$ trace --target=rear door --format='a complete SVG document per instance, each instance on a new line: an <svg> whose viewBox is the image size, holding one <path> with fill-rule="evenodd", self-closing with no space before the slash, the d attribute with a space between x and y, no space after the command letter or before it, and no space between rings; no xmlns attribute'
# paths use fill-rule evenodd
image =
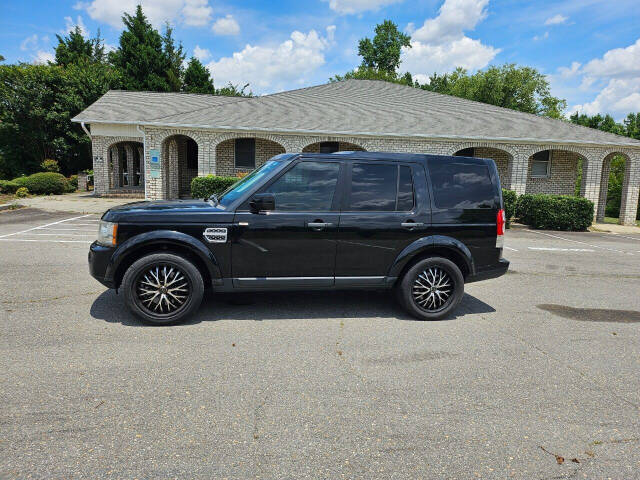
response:
<svg viewBox="0 0 640 480"><path fill-rule="evenodd" d="M432 157L427 163L433 198L432 220L434 229L441 234L457 238L469 248L477 267L494 264L497 260L499 252L496 248L496 221L500 203L498 187L492 180L492 165L489 164L490 160L466 157Z"/></svg>
<svg viewBox="0 0 640 480"><path fill-rule="evenodd" d="M336 285L357 283L370 284L381 283L398 254L408 245L424 235L430 224L429 200L424 169L421 165L407 163L353 160L347 167L347 171L340 220L336 261Z"/></svg>

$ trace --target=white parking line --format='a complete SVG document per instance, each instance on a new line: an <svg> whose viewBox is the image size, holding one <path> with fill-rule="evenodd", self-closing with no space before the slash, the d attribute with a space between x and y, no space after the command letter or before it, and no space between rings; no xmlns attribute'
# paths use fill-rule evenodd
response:
<svg viewBox="0 0 640 480"><path fill-rule="evenodd" d="M516 251L516 252L519 250L506 246L504 246L504 248L511 251Z"/></svg>
<svg viewBox="0 0 640 480"><path fill-rule="evenodd" d="M572 252L594 252L596 251L592 249L570 248L548 247L528 247L528 249L532 250L547 251L551 251Z"/></svg>
<svg viewBox="0 0 640 480"><path fill-rule="evenodd" d="M586 245L590 247L611 251L628 255L635 255L631 252L627 252L615 249L600 246L591 244L577 240L567 238L542 232L531 230L525 230L528 232L546 236L580 244Z"/></svg>
<svg viewBox="0 0 640 480"><path fill-rule="evenodd" d="M613 234L617 236L617 237L621 237L634 240L636 241L640 241L640 238L636 237L632 237L618 234Z"/></svg>
<svg viewBox="0 0 640 480"><path fill-rule="evenodd" d="M76 233L25 233L25 235L38 236L79 236L77 237L90 236L95 237L98 235L95 233L78 234Z"/></svg>
<svg viewBox="0 0 640 480"><path fill-rule="evenodd" d="M78 216L54 222L47 224L34 227L22 231L1 235L0 234L0 239L7 237L24 233L31 231L58 224L71 221L76 219L83 218L93 215L94 214L88 214L86 215Z"/></svg>
<svg viewBox="0 0 640 480"><path fill-rule="evenodd" d="M98 230L90 229L83 229L63 228L41 228L38 230L51 231L72 231L85 232L89 232L96 233L97 231Z"/></svg>
<svg viewBox="0 0 640 480"><path fill-rule="evenodd" d="M94 242L86 240L44 240L34 239L12 238L0 238L0 241L19 242L32 242L55 243L77 243L90 244Z"/></svg>

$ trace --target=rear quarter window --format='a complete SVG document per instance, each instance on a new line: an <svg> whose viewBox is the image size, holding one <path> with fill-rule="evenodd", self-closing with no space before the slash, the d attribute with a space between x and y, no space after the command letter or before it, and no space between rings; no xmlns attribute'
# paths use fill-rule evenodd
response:
<svg viewBox="0 0 640 480"><path fill-rule="evenodd" d="M484 162L459 161L453 158L449 161L432 159L427 162L432 185L435 207L441 209L469 209L490 208L494 207L495 190L488 167Z"/></svg>

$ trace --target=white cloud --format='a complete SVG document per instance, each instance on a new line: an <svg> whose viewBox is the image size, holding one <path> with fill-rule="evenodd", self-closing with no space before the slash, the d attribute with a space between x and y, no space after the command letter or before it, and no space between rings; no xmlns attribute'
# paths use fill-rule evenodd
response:
<svg viewBox="0 0 640 480"><path fill-rule="evenodd" d="M240 33L240 27L237 21L230 14L218 19L214 22L212 26L212 30L215 34L220 35L236 35Z"/></svg>
<svg viewBox="0 0 640 480"><path fill-rule="evenodd" d="M325 63L325 52L332 44L335 30L335 26L329 26L325 37L312 30L307 33L295 31L291 34L290 38L277 45L254 45L247 44L242 51L233 53L232 57L224 57L207 65L217 85L221 86L230 83L242 85L250 82L250 89L255 93L262 93L281 90L304 82L314 71Z"/></svg>
<svg viewBox="0 0 640 480"><path fill-rule="evenodd" d="M205 48L201 48L198 44L194 49L194 54L193 52L194 57L201 61L205 61L209 59L211 56L211 54L209 50Z"/></svg>
<svg viewBox="0 0 640 480"><path fill-rule="evenodd" d="M403 63L401 68L411 72L420 81L435 72L442 73L450 71L459 66L471 70L482 68L490 63L500 50L484 44L480 41L466 36L464 32L472 29L487 16L485 8L489 0L445 0L439 11L438 16L426 20L422 26L412 33L412 48L403 48L402 59Z"/></svg>
<svg viewBox="0 0 640 480"><path fill-rule="evenodd" d="M610 113L618 117L624 116L631 111L640 111L640 38L635 43L627 47L609 50L600 58L595 58L582 65L577 62L573 62L570 67L559 67L558 72L561 80L579 82L579 90L585 92L591 92L596 96L592 101L574 105L570 109L571 113L577 111L591 115L598 113Z"/></svg>
<svg viewBox="0 0 640 480"><path fill-rule="evenodd" d="M342 15L351 14L356 14L368 11L376 11L385 6L400 2L403 0L323 0L329 2L330 9Z"/></svg>
<svg viewBox="0 0 640 480"><path fill-rule="evenodd" d="M568 19L569 18L560 14L557 14L553 16L548 18L547 19L544 24L547 25L557 25L566 23Z"/></svg>
<svg viewBox="0 0 640 480"><path fill-rule="evenodd" d="M37 34L33 34L22 41L20 45L20 49L23 51L32 50L36 48L37 48L39 42L39 38Z"/></svg>
<svg viewBox="0 0 640 480"><path fill-rule="evenodd" d="M71 16L64 16L65 24L65 28L60 32L63 34L67 34L75 29L76 25L80 27L82 35L86 37L89 36L89 32L84 23L82 16L78 15L75 22Z"/></svg>
<svg viewBox="0 0 640 480"><path fill-rule="evenodd" d="M572 106L570 111L584 113L590 115L594 115L598 113L611 113L618 117L623 116L630 112L635 112L640 111L640 77L635 78L615 79L610 80L606 87L600 91L593 101L582 104Z"/></svg>
<svg viewBox="0 0 640 480"><path fill-rule="evenodd" d="M190 26L201 26L206 24L211 20L212 9L208 4L208 0L92 0L88 2L79 2L73 7L79 10L85 10L93 20L107 23L116 28L122 28L122 17L124 12L134 14L137 4L142 4L143 11L151 23L157 27L167 21L171 23L183 23Z"/></svg>
<svg viewBox="0 0 640 480"><path fill-rule="evenodd" d="M533 38L534 41L537 41L547 39L549 36L549 32L547 31L542 35L535 35Z"/></svg>
<svg viewBox="0 0 640 480"><path fill-rule="evenodd" d="M39 50L34 56L33 59L33 63L36 64L45 64L48 62L54 62L55 58L53 54L49 52L43 50Z"/></svg>

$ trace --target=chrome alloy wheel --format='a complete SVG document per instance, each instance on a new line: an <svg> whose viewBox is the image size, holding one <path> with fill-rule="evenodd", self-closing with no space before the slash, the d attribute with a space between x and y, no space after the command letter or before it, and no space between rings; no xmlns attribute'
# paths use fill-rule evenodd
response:
<svg viewBox="0 0 640 480"><path fill-rule="evenodd" d="M139 276L135 284L135 294L137 303L154 316L166 316L171 315L179 310L185 305L191 294L191 286L188 278L176 265L162 263L154 265L142 271Z"/></svg>
<svg viewBox="0 0 640 480"><path fill-rule="evenodd" d="M437 266L434 266L427 269L417 275L412 287L412 292L413 298L416 304L423 309L432 312L442 309L448 302L454 290L454 282L450 275L443 269Z"/></svg>

